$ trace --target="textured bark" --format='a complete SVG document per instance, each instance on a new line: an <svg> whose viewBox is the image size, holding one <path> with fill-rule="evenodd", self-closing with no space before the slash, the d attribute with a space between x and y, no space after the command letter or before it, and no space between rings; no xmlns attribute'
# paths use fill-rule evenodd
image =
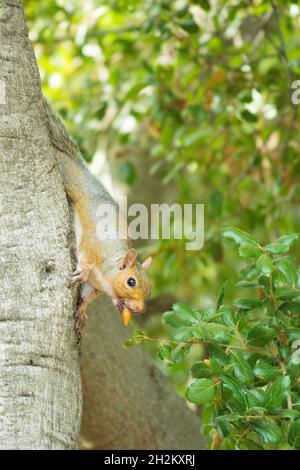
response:
<svg viewBox="0 0 300 470"><path fill-rule="evenodd" d="M153 363L141 345L130 349L124 349L121 344L128 338L130 331L122 327L119 313L112 307L110 300L103 296L91 306L88 323L83 336L81 364L84 398L83 421L81 436L81 447L87 449L199 449L204 447L204 439L200 434L200 420L187 406L183 399L179 398L169 385L167 380Z"/></svg>
<svg viewBox="0 0 300 470"><path fill-rule="evenodd" d="M26 25L20 0L0 0L0 84L5 82L6 99L0 102L0 269L0 449L70 449L76 447L81 413L81 390L77 347L73 323L74 293L68 286L68 280L72 269L69 215L68 208L53 150L49 140L44 111L39 76L32 48L28 39Z"/></svg>

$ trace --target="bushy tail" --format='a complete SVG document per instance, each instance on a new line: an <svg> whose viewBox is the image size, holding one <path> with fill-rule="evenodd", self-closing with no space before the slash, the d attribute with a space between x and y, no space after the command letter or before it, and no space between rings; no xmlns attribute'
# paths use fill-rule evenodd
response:
<svg viewBox="0 0 300 470"><path fill-rule="evenodd" d="M77 158L83 160L78 146L74 140L70 136L63 122L59 116L54 112L47 100L44 100L50 138L53 145L56 148L73 159Z"/></svg>

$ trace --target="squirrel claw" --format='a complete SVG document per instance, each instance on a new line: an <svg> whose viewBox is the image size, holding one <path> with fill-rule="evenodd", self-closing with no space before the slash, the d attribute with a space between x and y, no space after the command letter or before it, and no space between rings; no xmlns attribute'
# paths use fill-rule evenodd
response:
<svg viewBox="0 0 300 470"><path fill-rule="evenodd" d="M86 320L84 320L81 318L80 318L76 321L75 325L75 329L77 333L77 334L81 334L84 327L86 323Z"/></svg>
<svg viewBox="0 0 300 470"><path fill-rule="evenodd" d="M76 321L75 322L75 329L78 334L82 334L81 333L87 321L87 317L88 318L85 310L84 305L82 301L80 301L78 305L74 316Z"/></svg>
<svg viewBox="0 0 300 470"><path fill-rule="evenodd" d="M85 269L80 266L78 266L74 272L72 274L72 281L71 279L72 284L76 284L78 282L82 283L87 281L89 274L89 270Z"/></svg>

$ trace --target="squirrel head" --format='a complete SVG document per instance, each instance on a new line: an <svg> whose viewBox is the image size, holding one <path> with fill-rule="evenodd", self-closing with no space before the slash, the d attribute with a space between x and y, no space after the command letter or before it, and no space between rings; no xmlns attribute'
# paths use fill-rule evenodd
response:
<svg viewBox="0 0 300 470"><path fill-rule="evenodd" d="M130 249L122 259L112 280L112 286L115 298L115 304L121 312L125 308L133 313L143 313L146 307L146 303L151 291L151 284L147 272L153 259L149 256L143 263L137 262L137 251L134 249Z"/></svg>

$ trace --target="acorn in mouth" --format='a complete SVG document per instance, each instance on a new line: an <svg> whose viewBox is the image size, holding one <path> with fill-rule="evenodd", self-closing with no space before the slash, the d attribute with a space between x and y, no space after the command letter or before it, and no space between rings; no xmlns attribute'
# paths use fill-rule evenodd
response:
<svg viewBox="0 0 300 470"><path fill-rule="evenodd" d="M120 299L118 302L117 306L122 316L122 322L125 328L126 327L130 324L130 323L132 316L132 312L127 308L123 299Z"/></svg>

